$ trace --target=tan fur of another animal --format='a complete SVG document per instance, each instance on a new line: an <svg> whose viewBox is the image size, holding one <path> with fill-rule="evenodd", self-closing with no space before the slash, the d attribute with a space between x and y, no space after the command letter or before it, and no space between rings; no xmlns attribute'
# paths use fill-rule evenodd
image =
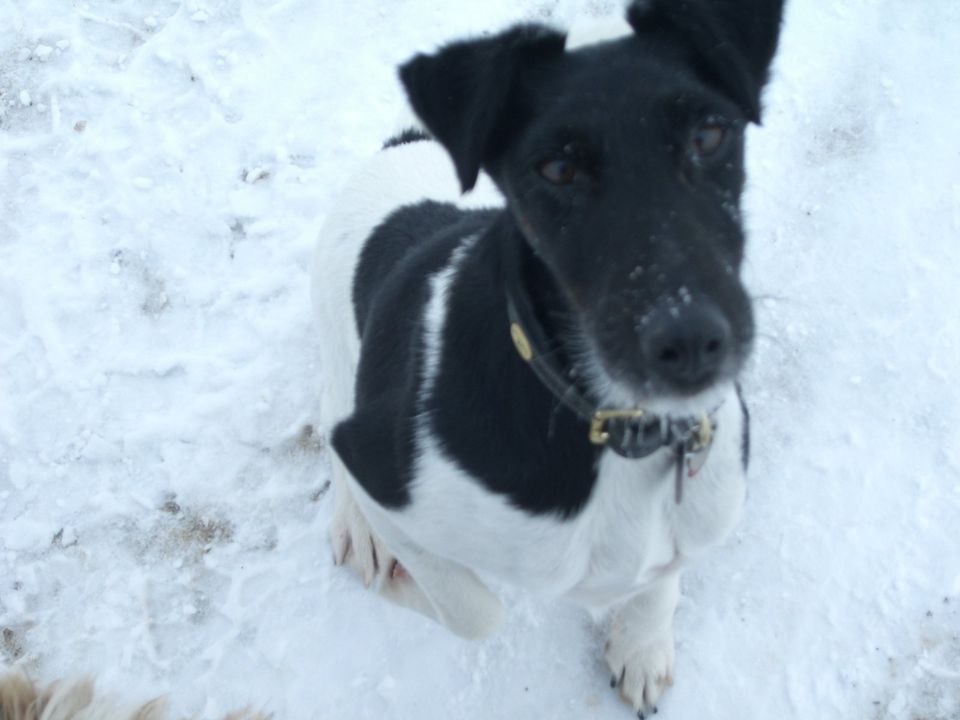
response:
<svg viewBox="0 0 960 720"><path fill-rule="evenodd" d="M126 708L108 699L97 696L93 683L87 679L81 679L56 682L45 688L40 688L21 674L11 674L0 678L0 720L170 720L163 699L156 699L134 708ZM222 720L270 720L271 716L244 710L226 715Z"/></svg>

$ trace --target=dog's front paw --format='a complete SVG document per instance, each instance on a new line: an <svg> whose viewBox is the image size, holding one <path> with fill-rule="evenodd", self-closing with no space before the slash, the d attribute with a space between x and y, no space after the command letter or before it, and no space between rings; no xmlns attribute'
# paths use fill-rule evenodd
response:
<svg viewBox="0 0 960 720"><path fill-rule="evenodd" d="M380 575L386 580L399 578L404 572L402 567L393 555L371 529L369 524L352 498L348 496L338 500L329 531L335 565L346 565L358 573L366 586L370 587Z"/></svg>
<svg viewBox="0 0 960 720"><path fill-rule="evenodd" d="M672 633L668 633L646 644L634 645L616 637L611 637L606 646L605 658L612 672L611 686L618 689L621 698L637 711L639 719L658 711L656 705L666 688L673 684L674 648Z"/></svg>

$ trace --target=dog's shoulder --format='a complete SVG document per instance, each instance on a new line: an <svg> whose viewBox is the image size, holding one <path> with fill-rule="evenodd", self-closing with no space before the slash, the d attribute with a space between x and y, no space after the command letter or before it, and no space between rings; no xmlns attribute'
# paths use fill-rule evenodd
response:
<svg viewBox="0 0 960 720"><path fill-rule="evenodd" d="M481 232L490 219L490 211L465 210L450 202L424 200L397 209L375 228L364 245L353 280L353 300L358 329L362 336L374 301L381 296L385 298L381 303L395 320L397 313L416 309L423 304L411 301L422 294L423 280L443 267L449 260L450 254L463 237ZM403 306L391 305L397 301ZM394 322L387 327L396 327Z"/></svg>
<svg viewBox="0 0 960 720"><path fill-rule="evenodd" d="M362 250L353 283L354 312L362 344L356 381L356 404L354 414L339 424L333 434L333 445L354 476L372 497L386 507L400 507L408 502L407 486L412 475L416 449L412 425L418 412L418 396L430 361L424 316L436 291L434 278L450 266L454 254L467 238L477 238L490 221L492 210L464 210L451 203L425 201L397 209L372 232Z"/></svg>

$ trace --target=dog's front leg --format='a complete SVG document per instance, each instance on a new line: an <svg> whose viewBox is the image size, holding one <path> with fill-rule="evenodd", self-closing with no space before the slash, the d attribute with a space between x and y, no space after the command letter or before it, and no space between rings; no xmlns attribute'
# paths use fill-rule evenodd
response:
<svg viewBox="0 0 960 720"><path fill-rule="evenodd" d="M461 637L476 639L487 636L497 628L502 620L503 608L496 596L466 567L424 551L406 537L383 513L368 505L369 516L363 512L353 495L348 477L349 472L338 456L332 458L334 482L335 504L329 532L335 564L351 566L362 578L365 585L392 602L420 613L440 623Z"/></svg>
<svg viewBox="0 0 960 720"><path fill-rule="evenodd" d="M336 455L332 459L333 473L334 508L329 531L330 540L336 565L345 565L354 569L360 576L367 587L373 585L378 576L395 574L395 559L386 546L372 529L353 497L346 476L348 471Z"/></svg>
<svg viewBox="0 0 960 720"><path fill-rule="evenodd" d="M661 695L673 682L674 644L672 625L674 613L679 597L679 571L674 571L630 599L617 611L613 619L605 650L605 658L613 674L612 685L618 689L621 697L635 709L640 717L653 710Z"/></svg>

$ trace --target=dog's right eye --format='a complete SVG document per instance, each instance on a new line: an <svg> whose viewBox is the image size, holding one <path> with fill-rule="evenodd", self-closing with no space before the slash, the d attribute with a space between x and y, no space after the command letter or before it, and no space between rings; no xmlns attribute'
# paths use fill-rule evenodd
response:
<svg viewBox="0 0 960 720"><path fill-rule="evenodd" d="M694 157L699 159L706 158L715 154L723 147L729 133L729 126L721 119L710 117L695 128L690 139L690 149Z"/></svg>
<svg viewBox="0 0 960 720"><path fill-rule="evenodd" d="M578 169L574 162L568 159L559 158L543 161L538 167L538 171L541 176L552 184L559 185L566 185L573 181L577 174Z"/></svg>

